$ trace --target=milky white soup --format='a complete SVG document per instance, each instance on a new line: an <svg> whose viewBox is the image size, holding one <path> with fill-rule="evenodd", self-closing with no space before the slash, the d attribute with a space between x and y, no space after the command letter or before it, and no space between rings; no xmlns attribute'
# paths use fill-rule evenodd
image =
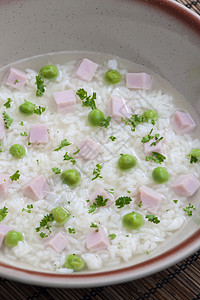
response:
<svg viewBox="0 0 200 300"><path fill-rule="evenodd" d="M1 143L0 164L0 227L1 261L14 265L22 265L28 268L52 272L66 273L92 271L99 271L105 268L115 268L138 257L151 257L159 247L185 225L186 221L195 213L194 197L200 185L199 178L200 140L196 137L197 119L194 112L184 99L163 80L150 71L129 61L103 54L79 53L47 54L19 62L2 69L0 92L1 105L0 132Z"/></svg>

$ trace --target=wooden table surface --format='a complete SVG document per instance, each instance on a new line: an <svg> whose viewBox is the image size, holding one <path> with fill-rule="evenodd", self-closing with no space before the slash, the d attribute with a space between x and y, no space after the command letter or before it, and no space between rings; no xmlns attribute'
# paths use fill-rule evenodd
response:
<svg viewBox="0 0 200 300"><path fill-rule="evenodd" d="M118 285L98 288L78 289L61 289L41 287L28 285L7 280L7 279L0 278L0 300L37 300L35 299L44 300L61 300L65 299L70 300L120 300L124 299L129 300L141 300L145 299L152 300L191 300L200 299L200 251L195 253L195 254L181 262L165 270L145 278ZM199 14L200 14L200 0L195 1L185 0L178 0L178 2L183 4L190 9Z"/></svg>

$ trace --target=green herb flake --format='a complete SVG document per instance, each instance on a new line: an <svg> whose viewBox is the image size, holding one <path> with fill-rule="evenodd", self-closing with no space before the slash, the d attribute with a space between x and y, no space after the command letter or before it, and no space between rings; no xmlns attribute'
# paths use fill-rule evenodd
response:
<svg viewBox="0 0 200 300"><path fill-rule="evenodd" d="M190 162L191 164L196 163L198 162L198 158L195 156L191 155L190 158Z"/></svg>
<svg viewBox="0 0 200 300"><path fill-rule="evenodd" d="M178 200L173 200L174 203L177 204Z"/></svg>
<svg viewBox="0 0 200 300"><path fill-rule="evenodd" d="M102 176L100 174L102 167L102 165L100 164L96 164L96 167L93 171L93 175L95 175L92 179L92 181L98 178L102 178Z"/></svg>
<svg viewBox="0 0 200 300"><path fill-rule="evenodd" d="M142 206L142 201L140 201L138 205L139 208L143 207Z"/></svg>
<svg viewBox="0 0 200 300"><path fill-rule="evenodd" d="M99 126L101 127L105 127L107 129L110 124L111 118L109 115L107 118L106 118L102 121L101 121Z"/></svg>
<svg viewBox="0 0 200 300"><path fill-rule="evenodd" d="M41 238L45 238L49 236L43 232L42 232L39 234Z"/></svg>
<svg viewBox="0 0 200 300"><path fill-rule="evenodd" d="M19 81L17 78L14 82L14 84L18 83Z"/></svg>
<svg viewBox="0 0 200 300"><path fill-rule="evenodd" d="M126 190L128 191L126 192L130 194L132 192L128 190Z"/></svg>
<svg viewBox="0 0 200 300"><path fill-rule="evenodd" d="M51 223L55 220L54 219L53 214L51 213L46 215L45 215L41 221L40 222L40 226L35 228L36 232L38 232L43 228L49 231L50 234L51 232L50 228L53 227L48 224ZM42 232L41 231L40 235L42 238L47 237L48 237L48 235Z"/></svg>
<svg viewBox="0 0 200 300"><path fill-rule="evenodd" d="M152 128L148 135L143 137L141 141L142 143L146 143L150 141L152 138L153 140L154 135L153 137L151 134L153 130L153 128Z"/></svg>
<svg viewBox="0 0 200 300"><path fill-rule="evenodd" d="M148 221L149 221L156 224L160 223L160 220L158 219L159 218L154 215L147 215L144 217L148 219Z"/></svg>
<svg viewBox="0 0 200 300"><path fill-rule="evenodd" d="M73 152L73 155L75 155L79 153L80 149L76 146L77 151Z"/></svg>
<svg viewBox="0 0 200 300"><path fill-rule="evenodd" d="M156 163L157 163L161 164L166 158L165 156L157 152L152 152L152 156L146 156L145 161L147 161L151 160L155 162Z"/></svg>
<svg viewBox="0 0 200 300"><path fill-rule="evenodd" d="M69 160L73 165L76 164L76 160L71 156L67 154L69 153L67 151L63 157L63 160Z"/></svg>
<svg viewBox="0 0 200 300"><path fill-rule="evenodd" d="M126 205L131 204L129 203L133 200L131 198L127 196L122 196L124 197L119 197L115 202L115 204L117 207L119 209L125 206Z"/></svg>
<svg viewBox="0 0 200 300"><path fill-rule="evenodd" d="M135 131L136 126L139 124L143 123L144 121L144 119L142 115L140 116L136 114L137 115L132 115L130 119L129 117L126 121L124 118L121 118L121 122L123 122L126 124L124 125L129 125L131 127L131 131Z"/></svg>
<svg viewBox="0 0 200 300"><path fill-rule="evenodd" d="M10 129L9 128L13 121L13 120L5 111L3 113L3 117L6 128L6 129Z"/></svg>
<svg viewBox="0 0 200 300"><path fill-rule="evenodd" d="M193 211L191 210L196 210L196 209L190 202L189 204L186 208L182 208L184 209L182 210L186 212L188 216L192 216L193 215Z"/></svg>
<svg viewBox="0 0 200 300"><path fill-rule="evenodd" d="M11 177L10 175L10 179L13 181L17 181L20 177L19 170L17 170Z"/></svg>
<svg viewBox="0 0 200 300"><path fill-rule="evenodd" d="M22 120L19 125L23 126L24 124Z"/></svg>
<svg viewBox="0 0 200 300"><path fill-rule="evenodd" d="M22 209L22 213L24 211L30 214L31 212L32 207L33 209L33 204L29 204L31 205L27 205L27 207Z"/></svg>
<svg viewBox="0 0 200 300"><path fill-rule="evenodd" d="M90 205L88 212L89 213L91 213L95 211L96 209L96 208L105 206L108 200L109 202L109 199L107 198L105 199L104 200L102 195L98 195L96 199L95 197L95 203L94 201L92 205Z"/></svg>
<svg viewBox="0 0 200 300"><path fill-rule="evenodd" d="M150 253L147 249L146 251L146 254L149 255L150 255Z"/></svg>
<svg viewBox="0 0 200 300"><path fill-rule="evenodd" d="M25 131L24 133L20 133L21 136L27 136L27 133Z"/></svg>
<svg viewBox="0 0 200 300"><path fill-rule="evenodd" d="M1 209L0 210L0 222L7 216L8 212L8 208L5 206Z"/></svg>
<svg viewBox="0 0 200 300"><path fill-rule="evenodd" d="M40 76L38 76L40 75L36 76L36 80L35 84L37 85L36 96L39 97L43 96L43 95L45 91L45 87L44 82Z"/></svg>
<svg viewBox="0 0 200 300"><path fill-rule="evenodd" d="M113 240L116 238L116 234L109 234L110 239Z"/></svg>
<svg viewBox="0 0 200 300"><path fill-rule="evenodd" d="M108 138L112 140L110 141L115 141L116 139L116 137L115 136L111 136Z"/></svg>
<svg viewBox="0 0 200 300"><path fill-rule="evenodd" d="M11 98L7 98L7 101L4 105L7 109L11 107L11 106L12 99Z"/></svg>
<svg viewBox="0 0 200 300"><path fill-rule="evenodd" d="M151 143L150 146L155 146L159 141L163 140L163 137L158 138L160 139L156 139L156 141Z"/></svg>
<svg viewBox="0 0 200 300"><path fill-rule="evenodd" d="M57 167L53 167L55 168L52 168L52 171L56 174L60 174L61 173L61 169Z"/></svg>
<svg viewBox="0 0 200 300"><path fill-rule="evenodd" d="M63 141L62 139L60 146L59 144L58 148L57 148L53 151L58 151L64 147L67 146L71 145L71 143L66 140L68 139L64 139Z"/></svg>
<svg viewBox="0 0 200 300"><path fill-rule="evenodd" d="M38 115L40 115L47 109L44 107L39 106L39 107L34 110L34 113Z"/></svg>
<svg viewBox="0 0 200 300"><path fill-rule="evenodd" d="M111 194L114 194L114 189L103 189L106 191Z"/></svg>
<svg viewBox="0 0 200 300"><path fill-rule="evenodd" d="M90 227L92 228L96 228L98 230L96 230L98 233L99 229L98 225L92 222L91 223Z"/></svg>
<svg viewBox="0 0 200 300"><path fill-rule="evenodd" d="M74 228L68 228L68 232L71 234L75 234L76 232Z"/></svg>
<svg viewBox="0 0 200 300"><path fill-rule="evenodd" d="M82 102L82 107L89 107L93 110L97 108L96 105L95 101L96 99L96 92L95 94L94 92L92 96L87 96L87 92L82 88L78 90L76 94L78 95Z"/></svg>

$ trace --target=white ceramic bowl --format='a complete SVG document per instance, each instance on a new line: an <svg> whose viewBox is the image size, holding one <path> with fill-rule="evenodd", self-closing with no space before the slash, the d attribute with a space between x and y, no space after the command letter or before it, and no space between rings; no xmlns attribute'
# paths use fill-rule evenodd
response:
<svg viewBox="0 0 200 300"><path fill-rule="evenodd" d="M131 60L148 68L160 75L167 80L182 93L195 108L198 113L200 109L199 87L200 83L200 19L197 15L175 2L167 0L150 0L146 1L138 0L50 0L31 0L7 1L0 1L0 67L20 59L44 53L70 50L104 52L113 54ZM107 270L96 273L83 273L68 275L64 275L33 271L23 268L0 263L0 275L12 279L29 283L61 287L90 287L118 283L146 276L165 268L183 259L200 248L200 234L198 218L192 217L183 229L174 234L173 238L159 248L153 256L133 261L112 270ZM195 205L199 208L197 201Z"/></svg>

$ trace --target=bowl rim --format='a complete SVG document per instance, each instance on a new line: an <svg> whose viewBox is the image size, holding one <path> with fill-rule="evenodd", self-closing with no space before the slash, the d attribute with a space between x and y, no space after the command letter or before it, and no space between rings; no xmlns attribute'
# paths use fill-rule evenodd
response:
<svg viewBox="0 0 200 300"><path fill-rule="evenodd" d="M195 252L200 248L200 229L199 229L179 244L157 256L140 263L130 266L114 270L102 271L97 273L93 272L87 274L83 273L64 274L30 270L17 267L0 262L0 274L4 277L13 280L20 281L24 283L54 287L72 288L93 287L102 286L120 283L132 280L135 280L160 271L184 259ZM138 2L155 8L173 17L186 25L194 32L200 36L200 17L188 8L181 4L172 0L126 0L133 2ZM151 266L154 266L152 271Z"/></svg>

